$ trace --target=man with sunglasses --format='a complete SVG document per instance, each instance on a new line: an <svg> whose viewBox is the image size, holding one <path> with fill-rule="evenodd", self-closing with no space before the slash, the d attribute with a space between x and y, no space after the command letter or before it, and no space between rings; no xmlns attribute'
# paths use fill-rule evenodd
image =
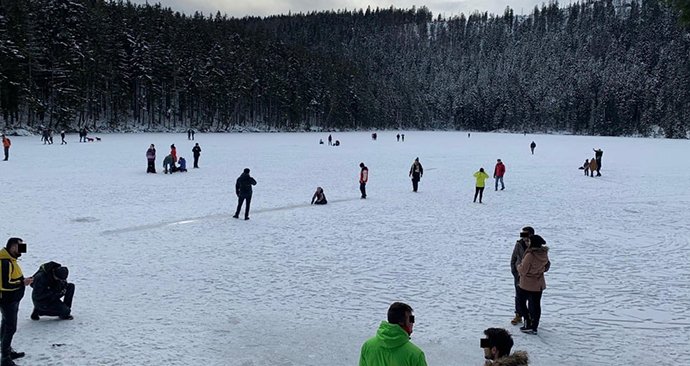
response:
<svg viewBox="0 0 690 366"><path fill-rule="evenodd" d="M366 341L362 346L360 355L359 366L388 366L392 365L401 366L427 366L425 356L422 350L417 346L410 342L410 336L413 331L414 321L413 309L407 304L400 302L395 302L389 307L387 317L388 321L382 321L375 336Z"/></svg>

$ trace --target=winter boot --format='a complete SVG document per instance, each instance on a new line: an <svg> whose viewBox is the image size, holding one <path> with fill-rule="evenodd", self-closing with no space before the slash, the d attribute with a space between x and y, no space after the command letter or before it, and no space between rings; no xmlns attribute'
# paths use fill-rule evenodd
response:
<svg viewBox="0 0 690 366"><path fill-rule="evenodd" d="M35 308L31 314L30 318L35 321L41 320L40 319L40 318L36 309Z"/></svg>
<svg viewBox="0 0 690 366"><path fill-rule="evenodd" d="M10 352L10 359L14 360L15 359L21 358L25 356L25 353L23 352L18 352L13 349L11 349Z"/></svg>
<svg viewBox="0 0 690 366"><path fill-rule="evenodd" d="M514 325L515 325L519 324L523 322L522 318L520 314L516 313L514 318L511 320L511 324Z"/></svg>

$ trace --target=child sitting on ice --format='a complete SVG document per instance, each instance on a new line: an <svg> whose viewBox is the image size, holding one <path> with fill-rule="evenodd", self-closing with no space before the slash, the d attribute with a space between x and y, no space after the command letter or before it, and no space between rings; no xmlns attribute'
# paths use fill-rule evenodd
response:
<svg viewBox="0 0 690 366"><path fill-rule="evenodd" d="M311 202L311 204L323 205L328 203L324 193L322 188L321 187L317 187L316 191L313 196Z"/></svg>

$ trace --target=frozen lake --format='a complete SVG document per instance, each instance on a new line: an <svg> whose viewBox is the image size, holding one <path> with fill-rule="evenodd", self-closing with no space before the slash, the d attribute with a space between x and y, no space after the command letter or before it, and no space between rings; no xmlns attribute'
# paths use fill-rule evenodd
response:
<svg viewBox="0 0 690 366"><path fill-rule="evenodd" d="M33 275L39 265L52 259L68 266L76 289L72 321L29 320L32 308L29 289L21 305L13 347L28 354L18 365L311 365L356 366L361 344L374 334L391 301L405 301L414 308L417 321L411 340L425 351L429 365L481 365L484 356L478 341L486 327L504 327L514 334L515 350L528 350L533 365L690 365L690 194L690 141L652 139L534 135L439 132L406 132L405 142L395 142L395 132L378 132L378 142L363 133L332 133L342 147L317 144L328 133L228 134L196 134L202 150L200 169L192 169L191 143L184 134L105 134L97 143L78 143L77 135L68 135L68 145L43 145L38 137L13 137L9 162L0 162L2 242L15 235L30 243L20 263L26 276ZM508 262L520 228L531 224L550 246L551 270L547 274L539 336L523 335L512 325L514 288ZM256 180L250 221L231 219L235 206L234 181L247 166ZM483 166L491 176L497 157L506 163L505 191L494 192L490 179L481 205L472 203L474 172ZM172 142L188 161L189 173L163 175L162 160ZM602 177L588 178L577 169L596 147L604 149ZM407 171L417 156L426 170L418 193L413 193ZM370 168L369 199L359 200L358 179L360 161ZM145 150L156 143L158 175L146 175ZM330 203L324 207L308 205L316 186L323 186ZM538 144L533 156L528 149L532 139Z"/></svg>

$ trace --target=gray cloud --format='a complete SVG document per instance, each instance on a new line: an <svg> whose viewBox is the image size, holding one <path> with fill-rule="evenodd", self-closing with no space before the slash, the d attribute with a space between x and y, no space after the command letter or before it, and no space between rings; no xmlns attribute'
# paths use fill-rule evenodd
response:
<svg viewBox="0 0 690 366"><path fill-rule="evenodd" d="M250 1L244 0L168 0L152 1L147 1L152 4L159 2L165 7L169 7L176 11L191 14L198 10L206 14L220 12L236 17L242 17L247 15L260 16L301 12L346 9L366 9L367 6L384 8L388 8L392 5L398 8L408 8L414 5L428 7L435 15L440 14L447 16L457 15L461 13L469 14L475 11L486 11L497 14L502 14L506 7L510 6L516 14L522 13L526 14L531 12L535 5L540 5L545 1L527 0L464 0L460 1L440 0L431 0L421 4L413 0L401 0L397 1L385 0L254 0ZM147 0L133 0L134 3L145 3ZM570 0L560 1L561 6L571 2Z"/></svg>

